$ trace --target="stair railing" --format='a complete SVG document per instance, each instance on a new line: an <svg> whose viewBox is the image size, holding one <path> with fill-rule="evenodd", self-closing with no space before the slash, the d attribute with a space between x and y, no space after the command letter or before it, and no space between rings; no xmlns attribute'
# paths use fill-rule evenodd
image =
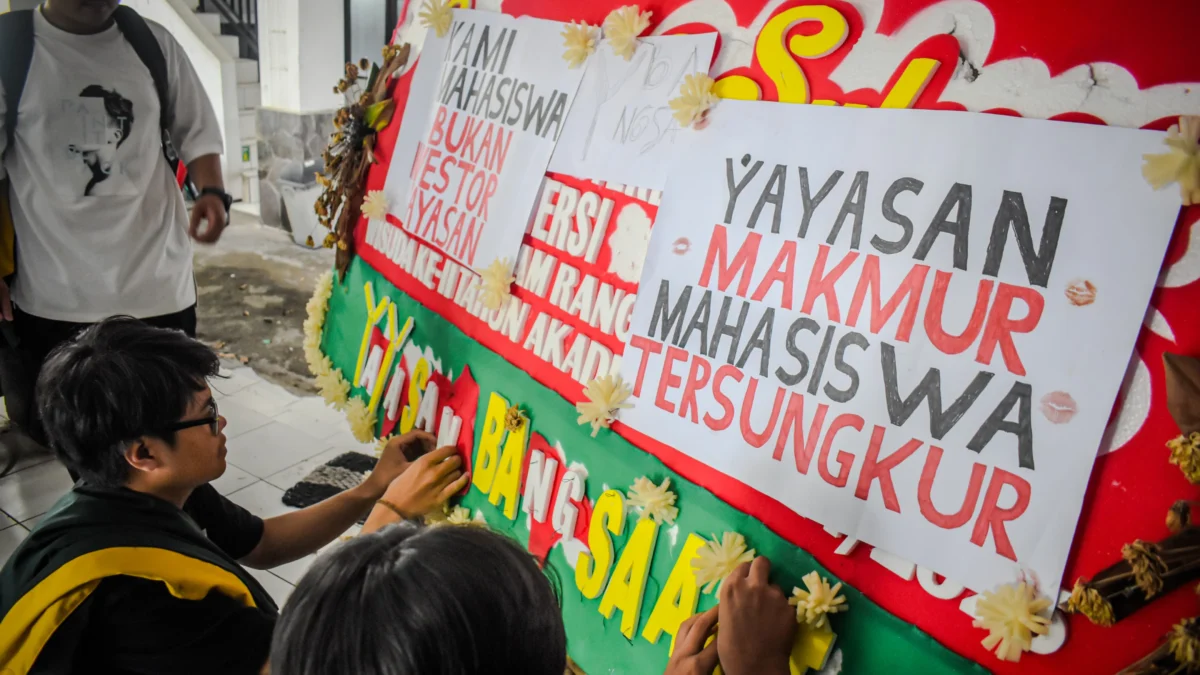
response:
<svg viewBox="0 0 1200 675"><path fill-rule="evenodd" d="M198 11L203 12L216 11L222 18L222 34L231 34L239 38L240 58L258 59L257 0L200 0Z"/></svg>

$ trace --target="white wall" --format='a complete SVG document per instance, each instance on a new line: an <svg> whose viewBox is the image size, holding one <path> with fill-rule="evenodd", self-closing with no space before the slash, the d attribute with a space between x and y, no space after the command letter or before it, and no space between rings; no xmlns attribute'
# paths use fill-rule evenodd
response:
<svg viewBox="0 0 1200 675"><path fill-rule="evenodd" d="M259 0L259 18L260 69L262 85L262 107L296 113L330 112L341 106L341 97L333 93L333 88L342 75L345 57L344 38L344 5L332 0Z"/></svg>
<svg viewBox="0 0 1200 675"><path fill-rule="evenodd" d="M226 188L234 198L242 198L240 177L242 170L241 145L237 93L236 60L203 25L184 0L124 0L124 4L134 9L146 18L160 24L172 34L187 54L216 112L225 141L224 166Z"/></svg>

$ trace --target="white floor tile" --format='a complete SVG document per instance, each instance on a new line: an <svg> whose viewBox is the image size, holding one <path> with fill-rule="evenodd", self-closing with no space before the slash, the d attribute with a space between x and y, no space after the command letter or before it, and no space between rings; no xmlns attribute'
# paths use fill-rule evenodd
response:
<svg viewBox="0 0 1200 675"><path fill-rule="evenodd" d="M372 456L375 456L377 443L374 441L365 444L358 441L351 432L348 426L335 435L325 440L327 445L347 452L351 451L358 452Z"/></svg>
<svg viewBox="0 0 1200 675"><path fill-rule="evenodd" d="M13 526L0 531L0 565L6 563L9 557L26 537L29 533L25 528L18 526Z"/></svg>
<svg viewBox="0 0 1200 675"><path fill-rule="evenodd" d="M72 482L65 468L57 462L47 462L8 476L0 480L0 510L19 521L23 521L46 512L64 494L72 488Z"/></svg>
<svg viewBox="0 0 1200 675"><path fill-rule="evenodd" d="M281 609L294 589L294 585L288 582L268 571L247 568L247 570L264 588L271 596Z"/></svg>
<svg viewBox="0 0 1200 675"><path fill-rule="evenodd" d="M259 481L227 496L230 500L246 509L261 518L266 519L291 511L297 510L283 504L282 499L284 491L263 481Z"/></svg>
<svg viewBox="0 0 1200 675"><path fill-rule="evenodd" d="M227 406L234 405L244 406L269 417L273 417L285 411L289 406L297 401L297 397L281 387L264 381L249 386L223 399L222 403Z"/></svg>
<svg viewBox="0 0 1200 675"><path fill-rule="evenodd" d="M228 369L222 366L220 373L222 377L212 378L209 382L210 388L217 390L226 396L234 394L252 385L262 381L262 379L256 372L249 368Z"/></svg>
<svg viewBox="0 0 1200 675"><path fill-rule="evenodd" d="M263 480L285 491L304 479L307 475L320 466L330 461L346 451L338 449L331 449L268 476Z"/></svg>
<svg viewBox="0 0 1200 675"><path fill-rule="evenodd" d="M214 488L222 495L228 495L234 492L250 485L259 479L244 470L227 462L226 471L221 477L211 483Z"/></svg>
<svg viewBox="0 0 1200 675"><path fill-rule="evenodd" d="M4 514L0 514L0 531L4 530L17 525L17 521L16 521Z"/></svg>
<svg viewBox="0 0 1200 675"><path fill-rule="evenodd" d="M41 514L41 515L25 520L21 524L26 530L32 531L46 516L46 514Z"/></svg>
<svg viewBox="0 0 1200 675"><path fill-rule="evenodd" d="M229 399L227 398L219 403L219 413L227 420L227 425L224 431L227 439L233 439L266 425L271 422L270 418L246 407L230 403Z"/></svg>
<svg viewBox="0 0 1200 675"><path fill-rule="evenodd" d="M349 433L349 425L344 414L328 406L322 398L313 396L299 399L285 410L274 418L277 421L287 424L316 438L324 440L338 435L343 432Z"/></svg>
<svg viewBox="0 0 1200 675"><path fill-rule="evenodd" d="M261 478L269 476L329 449L330 444L312 437L286 425L276 422L271 423L240 436L235 440L229 441L227 461L257 477Z"/></svg>

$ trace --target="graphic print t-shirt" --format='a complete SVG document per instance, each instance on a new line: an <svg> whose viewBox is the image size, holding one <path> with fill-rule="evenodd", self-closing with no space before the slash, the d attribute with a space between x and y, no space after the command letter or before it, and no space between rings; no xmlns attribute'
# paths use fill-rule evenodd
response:
<svg viewBox="0 0 1200 675"><path fill-rule="evenodd" d="M187 208L161 150L160 103L149 71L115 25L100 34L82 36L60 31L35 11L33 60L20 106L13 148L4 154L3 101L0 97L0 174L11 178L12 208L17 237L18 272L12 298L26 313L61 321L94 322L116 313L145 318L177 312L195 303ZM192 66L174 38L158 24L149 23L164 53L175 114L172 137L183 162L224 151L224 142L215 113Z"/></svg>

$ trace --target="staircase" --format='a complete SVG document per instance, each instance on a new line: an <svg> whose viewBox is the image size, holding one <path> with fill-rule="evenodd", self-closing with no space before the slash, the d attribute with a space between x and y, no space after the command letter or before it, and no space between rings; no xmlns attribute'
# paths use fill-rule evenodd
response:
<svg viewBox="0 0 1200 675"><path fill-rule="evenodd" d="M230 55L236 58L237 95L242 162L241 188L242 202L240 210L256 211L259 200L257 111L261 103L258 51L257 0L190 0L196 15Z"/></svg>

